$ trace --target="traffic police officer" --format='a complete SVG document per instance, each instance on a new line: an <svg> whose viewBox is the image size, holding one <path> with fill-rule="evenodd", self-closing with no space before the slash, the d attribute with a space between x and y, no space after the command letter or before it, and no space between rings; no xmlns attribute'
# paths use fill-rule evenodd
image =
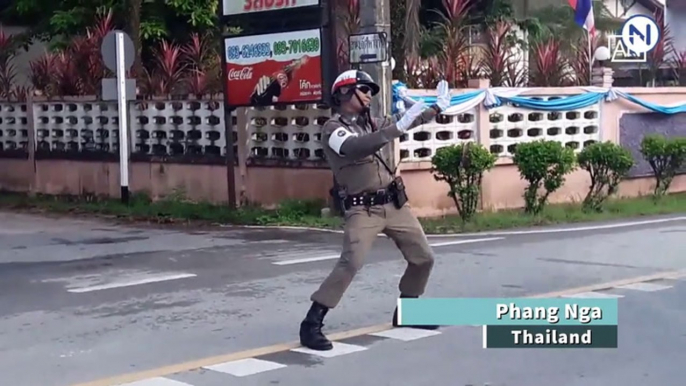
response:
<svg viewBox="0 0 686 386"><path fill-rule="evenodd" d="M311 297L312 305L300 327L300 341L303 346L316 350L329 350L334 347L322 332L323 320L329 309L336 307L347 288L360 268L377 235L382 231L396 243L408 264L399 284L400 297L418 297L424 292L434 261L433 254L420 223L405 203L407 199L402 181L389 166L388 159L379 151L409 130L431 121L443 110L449 107L450 99L448 84L444 81L439 82L437 103L429 107L422 101L413 103L407 110L389 117L372 119L369 113L371 98L380 92L380 88L366 72L351 70L339 75L332 87L332 100L337 113L323 125L322 136L323 150L340 190L340 203L344 211L345 225L343 251L333 270ZM397 308L393 318L393 325L397 327ZM438 326L413 326L421 328L434 329Z"/></svg>

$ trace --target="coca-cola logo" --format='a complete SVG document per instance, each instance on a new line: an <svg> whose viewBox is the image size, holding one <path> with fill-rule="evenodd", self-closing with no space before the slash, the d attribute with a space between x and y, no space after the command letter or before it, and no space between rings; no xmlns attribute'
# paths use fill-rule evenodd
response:
<svg viewBox="0 0 686 386"><path fill-rule="evenodd" d="M251 80L253 77L253 68L251 67L245 67L240 70L233 69L229 69L228 74L228 79L229 81L238 80Z"/></svg>

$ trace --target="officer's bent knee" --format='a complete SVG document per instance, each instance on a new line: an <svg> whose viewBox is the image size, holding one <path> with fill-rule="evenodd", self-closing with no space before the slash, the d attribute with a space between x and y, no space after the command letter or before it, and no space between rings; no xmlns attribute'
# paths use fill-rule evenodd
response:
<svg viewBox="0 0 686 386"><path fill-rule="evenodd" d="M339 261L338 265L339 267L352 275L354 275L362 268L362 264L361 259L350 258L348 259L343 259Z"/></svg>

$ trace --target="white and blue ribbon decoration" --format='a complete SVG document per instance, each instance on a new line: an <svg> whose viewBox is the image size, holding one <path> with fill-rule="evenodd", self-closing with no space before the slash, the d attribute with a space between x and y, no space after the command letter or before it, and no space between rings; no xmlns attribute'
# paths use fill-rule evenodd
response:
<svg viewBox="0 0 686 386"><path fill-rule="evenodd" d="M534 90L530 88L494 88L472 91L452 96L450 107L443 112L444 115L457 115L470 110L481 103L488 109L501 106L505 103L513 104L521 108L542 111L563 111L576 110L597 104L603 99L608 102L613 102L620 98L627 100L653 112L669 115L681 113L686 113L686 101L677 104L664 106L645 101L618 89L595 87L581 87L587 93L574 95L544 99L538 97L518 96L524 92ZM433 96L409 96L405 85L400 82L395 82L392 87L393 113L403 112L406 106L422 101L428 105L435 103L437 98Z"/></svg>

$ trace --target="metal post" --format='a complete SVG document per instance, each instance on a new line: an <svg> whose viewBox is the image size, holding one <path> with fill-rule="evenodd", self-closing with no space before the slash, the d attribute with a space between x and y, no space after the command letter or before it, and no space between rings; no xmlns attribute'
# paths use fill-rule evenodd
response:
<svg viewBox="0 0 686 386"><path fill-rule="evenodd" d="M391 36L390 27L390 11L389 0L360 0L360 9L363 10L360 15L360 33L385 32L388 37L390 43ZM391 92L392 72L389 61L384 63L366 64L361 65L361 70L367 72L378 82L381 87L380 95L376 98L371 107L372 116L379 117L389 115L391 110Z"/></svg>
<svg viewBox="0 0 686 386"><path fill-rule="evenodd" d="M116 32L116 46L117 68L116 74L117 78L118 92L119 131L120 171L121 202L128 204L129 200L129 154L128 131L128 123L126 79L125 53L124 46L124 33Z"/></svg>
<svg viewBox="0 0 686 386"><path fill-rule="evenodd" d="M389 0L360 0L360 20L360 33L364 33L385 32L388 39L388 44L390 45L391 36L390 27L390 9ZM382 63L366 64L360 65L360 69L368 73L379 83L381 90L378 96L373 101L371 107L371 113L373 117L383 117L391 114L391 96L392 70L388 61ZM384 155L390 160L392 164L396 164L394 148L398 141L396 140L393 145L383 149Z"/></svg>
<svg viewBox="0 0 686 386"><path fill-rule="evenodd" d="M225 123L226 160L226 171L228 195L228 203L231 209L237 208L236 197L235 170L235 161L236 157L234 152L233 129L233 108L227 108L226 104L224 109L225 113L224 119Z"/></svg>

